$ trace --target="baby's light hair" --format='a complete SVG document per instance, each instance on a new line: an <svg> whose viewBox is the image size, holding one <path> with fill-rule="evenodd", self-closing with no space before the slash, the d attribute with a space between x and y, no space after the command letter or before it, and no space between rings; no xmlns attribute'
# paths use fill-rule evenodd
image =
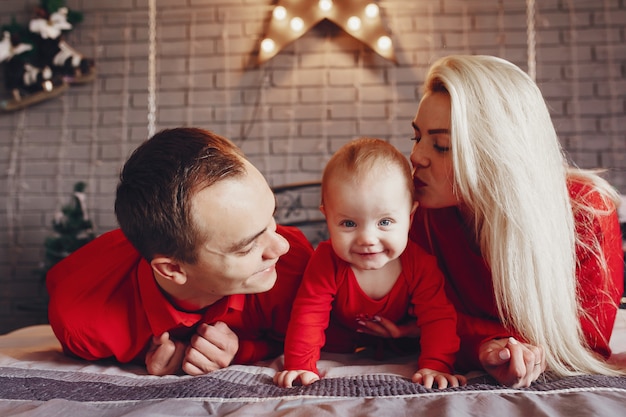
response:
<svg viewBox="0 0 626 417"><path fill-rule="evenodd" d="M414 198L414 188L410 164L407 158L393 145L381 139L362 137L348 142L335 152L328 162L322 174L321 197L323 206L325 194L328 190L328 184L331 179L340 177L344 179L347 175L357 182L365 181L383 170L397 168L401 170L405 182L412 202Z"/></svg>

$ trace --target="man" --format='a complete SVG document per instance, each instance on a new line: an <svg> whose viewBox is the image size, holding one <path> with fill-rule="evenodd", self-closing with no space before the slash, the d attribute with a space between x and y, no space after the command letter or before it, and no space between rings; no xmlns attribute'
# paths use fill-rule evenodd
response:
<svg viewBox="0 0 626 417"><path fill-rule="evenodd" d="M149 374L162 375L183 372L192 375L204 374L234 363L250 363L281 354L292 302L313 247L297 229L277 226L274 219L275 198L264 177L229 140L204 130L189 127L160 131L136 149L124 166L117 190L115 210L120 228L102 235L54 266L47 275L50 323L65 352L89 360L113 358L121 362L144 362Z"/></svg>

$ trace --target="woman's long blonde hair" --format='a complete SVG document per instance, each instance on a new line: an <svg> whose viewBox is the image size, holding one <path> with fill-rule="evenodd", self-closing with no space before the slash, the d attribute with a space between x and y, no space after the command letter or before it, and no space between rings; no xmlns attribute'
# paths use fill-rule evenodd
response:
<svg viewBox="0 0 626 417"><path fill-rule="evenodd" d="M577 242L572 204L567 187L567 178L574 176L593 186L605 197L608 207L613 207L611 200L617 201L617 195L607 182L593 172L576 169L568 165L540 90L527 74L510 62L491 56L461 56L442 57L431 67L424 85L424 92L443 92L449 94L451 101L451 141L456 193L473 214L476 234L482 253L492 271L494 290L500 316L504 325L517 330L528 342L545 348L548 368L560 375L591 373L613 374L617 372L588 349L577 317L581 314L576 295L577 291L575 246ZM603 260L602 252L596 254ZM582 206L573 209L585 210Z"/></svg>

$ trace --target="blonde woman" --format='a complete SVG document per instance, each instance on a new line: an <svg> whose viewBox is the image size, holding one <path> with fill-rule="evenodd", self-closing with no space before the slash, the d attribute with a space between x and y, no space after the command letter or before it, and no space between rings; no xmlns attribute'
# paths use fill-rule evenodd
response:
<svg viewBox="0 0 626 417"><path fill-rule="evenodd" d="M502 384L515 387L528 386L546 369L562 376L584 373L614 374L619 372L604 361L610 356L609 341L623 287L623 264L620 233L616 209L617 195L607 182L594 173L568 166L544 100L537 85L518 67L502 59L488 56L448 56L434 63L425 79L424 94L413 122L414 143L411 155L418 208L411 228L411 238L437 257L446 277L447 291L459 314L457 330L461 339L461 349L457 361L457 370L484 369Z"/></svg>

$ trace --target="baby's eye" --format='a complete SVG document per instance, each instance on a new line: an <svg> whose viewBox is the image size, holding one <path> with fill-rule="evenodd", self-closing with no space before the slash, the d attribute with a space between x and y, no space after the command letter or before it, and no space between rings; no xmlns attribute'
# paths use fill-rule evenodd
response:
<svg viewBox="0 0 626 417"><path fill-rule="evenodd" d="M385 226L383 227L390 226L392 222L390 219L384 219L379 222L380 227L381 226Z"/></svg>
<svg viewBox="0 0 626 417"><path fill-rule="evenodd" d="M348 220L346 220L342 222L341 221L341 225L345 227L351 228L356 226L356 223L354 221Z"/></svg>

